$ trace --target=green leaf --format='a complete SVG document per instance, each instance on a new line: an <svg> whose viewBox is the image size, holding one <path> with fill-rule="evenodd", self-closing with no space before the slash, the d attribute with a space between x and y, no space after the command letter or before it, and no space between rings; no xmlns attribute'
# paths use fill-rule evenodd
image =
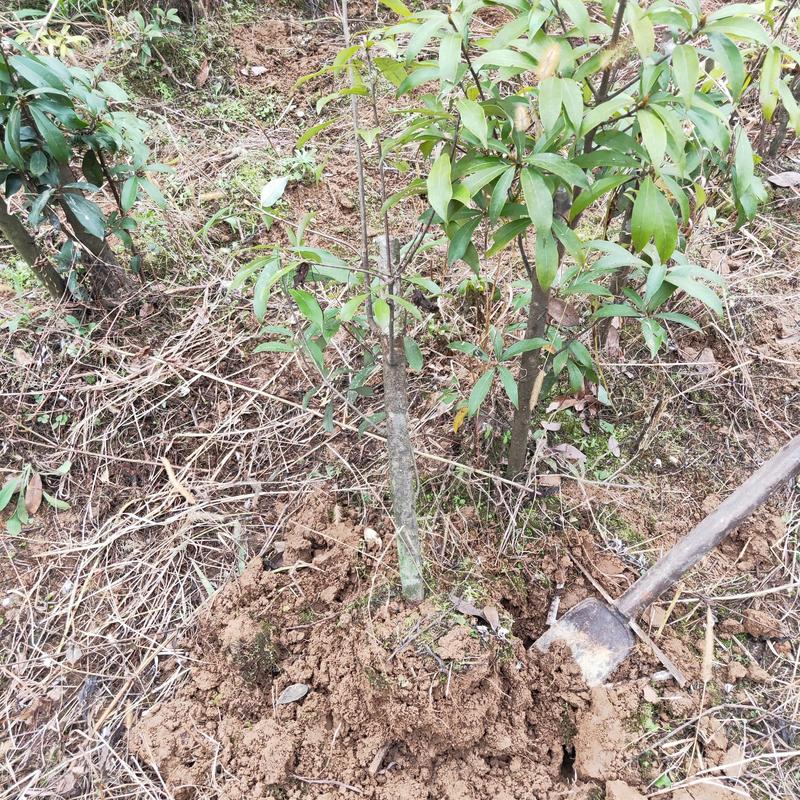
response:
<svg viewBox="0 0 800 800"><path fill-rule="evenodd" d="M637 310L626 304L609 304L600 307L593 315L593 319L612 317L640 317L641 313Z"/></svg>
<svg viewBox="0 0 800 800"><path fill-rule="evenodd" d="M642 251L652 238L654 241L662 262L666 262L677 246L678 232L677 220L668 200L655 185L652 179L648 177L641 184L634 203L631 221L632 229L632 241L637 251Z"/></svg>
<svg viewBox="0 0 800 800"><path fill-rule="evenodd" d="M19 477L12 477L6 481L6 482L0 490L0 511L2 511L9 503L14 493L19 489Z"/></svg>
<svg viewBox="0 0 800 800"><path fill-rule="evenodd" d="M44 88L48 87L64 91L65 87L63 82L55 73L55 72L37 60L16 54L8 59L10 65L16 73L33 86L40 88Z"/></svg>
<svg viewBox="0 0 800 800"><path fill-rule="evenodd" d="M736 38L752 41L766 46L770 44L770 40L764 28L754 19L741 15L713 20L707 23L704 29L705 34L720 33Z"/></svg>
<svg viewBox="0 0 800 800"><path fill-rule="evenodd" d="M95 153L93 150L87 150L82 161L82 171L85 178L91 183L97 186L102 186L105 180L103 171Z"/></svg>
<svg viewBox="0 0 800 800"><path fill-rule="evenodd" d="M631 180L631 176L625 174L621 175L615 175L598 179L587 189L581 192L573 202L569 214L569 219L573 220L594 202L604 195L622 184Z"/></svg>
<svg viewBox="0 0 800 800"><path fill-rule="evenodd" d="M494 223L500 216L508 198L508 193L515 177L516 171L515 166L509 166L497 181L492 193L489 206L489 218Z"/></svg>
<svg viewBox="0 0 800 800"><path fill-rule="evenodd" d="M39 132L43 138L48 152L52 155L54 159L60 163L64 164L68 163L70 155L70 149L64 136L47 115L33 104L29 104L28 109Z"/></svg>
<svg viewBox="0 0 800 800"><path fill-rule="evenodd" d="M127 103L129 100L128 96L124 90L119 86L117 84L110 81L100 81L99 88L112 100L123 103Z"/></svg>
<svg viewBox="0 0 800 800"><path fill-rule="evenodd" d="M697 332L701 332L702 328L698 322L687 315L676 312L663 312L655 315L659 318L677 323L689 328Z"/></svg>
<svg viewBox="0 0 800 800"><path fill-rule="evenodd" d="M480 104L475 101L466 99L457 101L456 106L461 118L462 123L466 129L476 136L483 146L486 147L488 139L488 125L484 110Z"/></svg>
<svg viewBox="0 0 800 800"><path fill-rule="evenodd" d="M64 202L75 216L79 224L90 234L102 240L105 236L105 221L102 213L98 206L81 195L74 192L66 192L63 196Z"/></svg>
<svg viewBox="0 0 800 800"><path fill-rule="evenodd" d="M338 312L339 319L344 322L348 322L352 320L367 297L367 294L359 294L347 301Z"/></svg>
<svg viewBox="0 0 800 800"><path fill-rule="evenodd" d="M15 537L20 535L22 528L22 523L20 519L15 515L8 519L6 523L6 529L9 535Z"/></svg>
<svg viewBox="0 0 800 800"><path fill-rule="evenodd" d="M325 129L338 122L340 118L336 117L313 126L305 131L297 140L295 144L295 149L300 150L305 146L305 144Z"/></svg>
<svg viewBox="0 0 800 800"><path fill-rule="evenodd" d="M423 355L416 341L411 337L405 336L403 340L405 357L410 369L415 372L419 372L423 366Z"/></svg>
<svg viewBox="0 0 800 800"><path fill-rule="evenodd" d="M509 369L501 365L498 368L498 372L504 389L510 401L516 409L518 406L518 388L517 383Z"/></svg>
<svg viewBox="0 0 800 800"><path fill-rule="evenodd" d="M163 209L167 207L167 200L156 185L149 178L140 177L138 180L139 185L159 208Z"/></svg>
<svg viewBox="0 0 800 800"><path fill-rule="evenodd" d="M399 16L404 18L411 16L411 13L407 6L400 0L380 0L381 4Z"/></svg>
<svg viewBox="0 0 800 800"><path fill-rule="evenodd" d="M562 104L571 125L576 132L580 130L583 117L584 107L583 93L580 85L575 80L567 79L562 79Z"/></svg>
<svg viewBox="0 0 800 800"><path fill-rule="evenodd" d="M588 110L584 117L581 129L581 135L584 136L599 125L606 122L617 113L621 112L629 107L633 101L630 95L623 93L600 104L600 105Z"/></svg>
<svg viewBox="0 0 800 800"><path fill-rule="evenodd" d="M553 198L547 185L539 172L526 166L521 172L521 183L528 212L530 218L536 228L537 235L547 233L551 229L553 220Z"/></svg>
<svg viewBox="0 0 800 800"><path fill-rule="evenodd" d="M15 105L8 114L6 121L4 135L4 146L6 157L11 165L23 170L25 166L21 153L20 131L21 125L21 111L19 105Z"/></svg>
<svg viewBox="0 0 800 800"><path fill-rule="evenodd" d="M589 16L584 0L560 0L560 6L566 13L583 36L589 37L591 24Z"/></svg>
<svg viewBox="0 0 800 800"><path fill-rule="evenodd" d="M290 342L274 341L270 341L259 344L255 347L253 351L254 354L265 352L294 352L296 348L294 344Z"/></svg>
<svg viewBox="0 0 800 800"><path fill-rule="evenodd" d="M451 179L451 165L449 152L442 152L433 165L426 181L429 204L444 222L448 222L448 206L453 194Z"/></svg>
<svg viewBox="0 0 800 800"><path fill-rule="evenodd" d="M415 60L423 48L427 45L430 40L446 23L446 16L440 12L437 13L417 28L409 41L406 50L406 62L409 63Z"/></svg>
<svg viewBox="0 0 800 800"><path fill-rule="evenodd" d="M754 178L754 160L752 147L746 131L743 127L739 126L736 133L736 144L734 156L734 174L733 181L736 194L740 196L744 195L749 191Z"/></svg>
<svg viewBox="0 0 800 800"><path fill-rule="evenodd" d="M536 278L541 288L545 291L549 290L555 280L558 270L558 251L556 243L550 232L539 231L536 237Z"/></svg>
<svg viewBox="0 0 800 800"><path fill-rule="evenodd" d="M559 118L562 106L562 82L560 78L556 77L550 77L541 82L539 89L539 112L542 123L546 131L551 131L554 127Z"/></svg>
<svg viewBox="0 0 800 800"><path fill-rule="evenodd" d="M526 163L556 175L564 180L567 185L571 187L578 186L584 188L588 187L588 181L586 176L582 169L560 155L553 153L541 153L532 155L526 159Z"/></svg>
<svg viewBox="0 0 800 800"><path fill-rule="evenodd" d="M530 220L526 218L511 221L503 225L495 232L492 245L486 253L486 257L491 257L502 250L514 239L528 228L530 224Z"/></svg>
<svg viewBox="0 0 800 800"><path fill-rule="evenodd" d="M48 163L47 158L44 152L40 150L36 150L31 156L29 164L29 170L34 177L38 177L48 170Z"/></svg>
<svg viewBox="0 0 800 800"><path fill-rule="evenodd" d="M741 51L727 36L713 34L710 38L713 48L715 61L722 67L728 79L729 88L734 101L740 98L743 89L746 75L743 57Z"/></svg>
<svg viewBox="0 0 800 800"><path fill-rule="evenodd" d="M439 50L439 64L441 80L446 83L451 84L455 83L460 63L462 37L456 33L450 33L442 37Z"/></svg>
<svg viewBox="0 0 800 800"><path fill-rule="evenodd" d="M685 44L676 46L672 54L672 63L674 79L679 91L679 95L683 98L686 106L691 106L700 72L700 64L695 46Z"/></svg>
<svg viewBox="0 0 800 800"><path fill-rule="evenodd" d="M765 55L759 79L759 100L763 114L767 121L771 121L777 106L778 96L778 84L780 80L782 55L779 47L770 47Z"/></svg>
<svg viewBox="0 0 800 800"><path fill-rule="evenodd" d="M278 255L272 255L266 262L256 282L254 289L253 303L255 315L259 321L263 321L265 317L271 288L275 281L280 262Z"/></svg>
<svg viewBox="0 0 800 800"><path fill-rule="evenodd" d="M497 177L505 172L508 167L508 162L496 158L496 161L485 166L479 169L464 179L463 183L470 195L474 197L481 189Z"/></svg>
<svg viewBox="0 0 800 800"><path fill-rule="evenodd" d="M313 324L317 326L320 331L324 330L324 315L318 302L312 293L302 289L290 289L289 292L295 300L301 313Z"/></svg>
<svg viewBox="0 0 800 800"><path fill-rule="evenodd" d="M639 110L636 116L641 131L643 143L651 159L653 166L660 167L664 159L667 143L667 136L665 126L657 115L648 110Z"/></svg>
<svg viewBox="0 0 800 800"><path fill-rule="evenodd" d="M381 298L373 302L373 316L376 323L383 332L388 332L391 314L390 308L387 302Z"/></svg>
<svg viewBox="0 0 800 800"><path fill-rule="evenodd" d="M634 43L642 59L646 59L651 56L655 48L655 34L652 20L648 16L647 11L639 7L637 3L631 3L628 7L628 11L629 23L634 41Z"/></svg>
<svg viewBox="0 0 800 800"><path fill-rule="evenodd" d="M666 274L666 281L674 285L679 289L696 298L710 308L721 317L723 310L722 302L716 293L709 287L689 277L671 271Z"/></svg>
<svg viewBox="0 0 800 800"><path fill-rule="evenodd" d="M138 178L134 175L126 179L123 185L120 197L123 211L126 213L132 209L136 201L138 194Z"/></svg>
<svg viewBox="0 0 800 800"><path fill-rule="evenodd" d="M495 375L495 368L490 368L477 380L470 394L468 401L468 413L471 418L479 409L490 389Z"/></svg>

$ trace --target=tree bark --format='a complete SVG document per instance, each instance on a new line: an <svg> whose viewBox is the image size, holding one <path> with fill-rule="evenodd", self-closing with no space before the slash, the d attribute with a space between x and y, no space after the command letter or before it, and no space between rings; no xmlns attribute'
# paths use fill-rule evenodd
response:
<svg viewBox="0 0 800 800"><path fill-rule="evenodd" d="M66 289L65 282L54 266L42 255L34 239L17 216L8 212L4 198L0 197L0 232L29 266L39 280L48 291L53 299L58 300L62 298Z"/></svg>
<svg viewBox="0 0 800 800"><path fill-rule="evenodd" d="M518 380L518 403L513 419L506 478L515 479L522 471L525 466L531 415L531 402L533 391L541 366L541 348L523 352L520 361L520 376ZM546 332L549 291L542 290L535 275L531 275L531 296L524 339L544 338Z"/></svg>
<svg viewBox="0 0 800 800"><path fill-rule="evenodd" d="M425 588L422 573L422 555L416 508L416 467L409 432L408 420L407 371L402 342L398 340L392 349L395 363L391 363L391 350L384 346L383 359L383 374L384 404L386 415L389 480L392 497L392 510L396 531L400 577L404 597L411 602L420 602L424 597Z"/></svg>
<svg viewBox="0 0 800 800"><path fill-rule="evenodd" d="M77 239L94 258L84 259L92 293L96 301L105 308L115 308L125 303L136 290L136 285L126 271L120 264L107 239L99 239L86 230L66 203L61 202L60 206ZM75 177L69 166L62 166L59 171L64 184L75 182ZM83 194L77 189L65 189L64 193Z"/></svg>

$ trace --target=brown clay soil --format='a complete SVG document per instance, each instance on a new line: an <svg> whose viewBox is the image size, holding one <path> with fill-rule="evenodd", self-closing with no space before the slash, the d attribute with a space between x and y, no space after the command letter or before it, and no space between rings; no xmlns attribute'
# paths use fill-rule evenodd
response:
<svg viewBox="0 0 800 800"><path fill-rule="evenodd" d="M623 680L613 688L588 691L575 664L558 648L547 656L531 653L510 630L513 621L503 608L510 598L495 598L500 617L496 632L482 619L459 614L447 598L430 598L414 609L400 601L394 583L370 579L374 564L387 554L367 550L362 535L349 518L331 524L330 498L317 497L289 524L279 557L252 559L239 579L224 587L203 610L192 652L191 680L170 700L147 711L131 730L128 743L136 757L157 767L176 797L189 797L212 782L219 798L336 797L350 793L388 800L495 798L515 800L585 794L599 781L623 779L634 784L641 780L625 749L645 681ZM309 689L298 702L281 703L281 693L297 683ZM529 621L541 626L541 613Z"/></svg>

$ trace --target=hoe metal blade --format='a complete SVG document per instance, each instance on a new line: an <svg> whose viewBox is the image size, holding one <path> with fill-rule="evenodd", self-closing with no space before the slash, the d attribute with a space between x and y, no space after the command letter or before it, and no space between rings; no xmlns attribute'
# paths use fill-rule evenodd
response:
<svg viewBox="0 0 800 800"><path fill-rule="evenodd" d="M589 687L602 685L630 652L635 641L629 626L628 619L615 609L593 598L588 598L571 609L532 645L542 652L548 652L553 641L562 640L567 644L575 661L580 667L584 679Z"/></svg>

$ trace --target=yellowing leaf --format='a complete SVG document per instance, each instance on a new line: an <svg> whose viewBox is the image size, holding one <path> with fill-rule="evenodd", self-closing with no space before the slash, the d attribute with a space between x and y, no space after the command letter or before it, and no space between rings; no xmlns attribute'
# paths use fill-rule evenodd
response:
<svg viewBox="0 0 800 800"><path fill-rule="evenodd" d="M467 416L468 412L468 407L464 406L459 410L455 416L453 423L453 432L457 433L460 428L463 424Z"/></svg>

